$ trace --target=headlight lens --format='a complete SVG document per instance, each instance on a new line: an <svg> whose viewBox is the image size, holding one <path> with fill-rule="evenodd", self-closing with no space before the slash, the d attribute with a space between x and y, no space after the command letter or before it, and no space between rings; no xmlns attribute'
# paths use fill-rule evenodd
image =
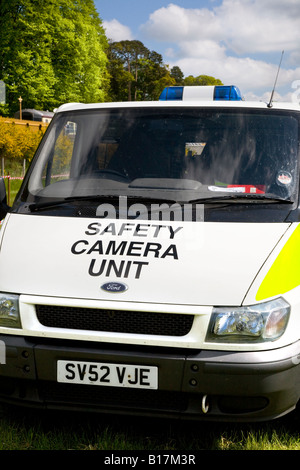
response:
<svg viewBox="0 0 300 470"><path fill-rule="evenodd" d="M242 307L219 307L213 309L212 316L207 336L207 341L227 342L253 342L272 341L279 338L284 332L288 322L290 311L290 306L282 297L274 300L267 302L250 306Z"/></svg>
<svg viewBox="0 0 300 470"><path fill-rule="evenodd" d="M0 327L4 327L21 328L21 324L19 312L19 296L17 295L0 293Z"/></svg>

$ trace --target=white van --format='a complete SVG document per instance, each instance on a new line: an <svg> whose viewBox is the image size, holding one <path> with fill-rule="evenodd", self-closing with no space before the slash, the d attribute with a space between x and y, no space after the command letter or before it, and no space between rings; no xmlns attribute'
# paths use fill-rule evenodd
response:
<svg viewBox="0 0 300 470"><path fill-rule="evenodd" d="M46 408L226 421L260 421L282 416L296 407L300 393L300 272L299 141L300 107L292 103L271 105L244 101L235 87L166 90L159 101L142 103L68 104L58 109L34 158L12 208L7 207L4 182L0 181L2 227L0 235L0 402Z"/></svg>

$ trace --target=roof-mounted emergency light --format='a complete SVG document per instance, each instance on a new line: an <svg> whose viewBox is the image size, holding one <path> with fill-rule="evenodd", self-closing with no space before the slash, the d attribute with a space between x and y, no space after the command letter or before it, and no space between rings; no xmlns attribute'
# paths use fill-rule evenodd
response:
<svg viewBox="0 0 300 470"><path fill-rule="evenodd" d="M240 91L238 87L234 86L173 86L169 87L166 87L162 92L158 100L165 101L193 101L198 100L211 101L215 100L224 101L240 101L243 99Z"/></svg>

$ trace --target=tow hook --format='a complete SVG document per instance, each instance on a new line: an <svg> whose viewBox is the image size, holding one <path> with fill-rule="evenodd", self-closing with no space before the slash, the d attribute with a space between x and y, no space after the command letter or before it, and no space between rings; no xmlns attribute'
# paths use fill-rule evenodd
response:
<svg viewBox="0 0 300 470"><path fill-rule="evenodd" d="M202 398L202 411L205 415L208 412L209 408L208 396L206 395L205 394Z"/></svg>

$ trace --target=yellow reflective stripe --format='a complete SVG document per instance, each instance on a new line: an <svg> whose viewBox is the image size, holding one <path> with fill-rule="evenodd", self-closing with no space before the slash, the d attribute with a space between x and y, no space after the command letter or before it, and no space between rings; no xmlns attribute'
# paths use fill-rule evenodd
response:
<svg viewBox="0 0 300 470"><path fill-rule="evenodd" d="M282 294L300 285L300 225L298 225L278 255L260 286L256 295L256 300L259 301L274 296Z"/></svg>

